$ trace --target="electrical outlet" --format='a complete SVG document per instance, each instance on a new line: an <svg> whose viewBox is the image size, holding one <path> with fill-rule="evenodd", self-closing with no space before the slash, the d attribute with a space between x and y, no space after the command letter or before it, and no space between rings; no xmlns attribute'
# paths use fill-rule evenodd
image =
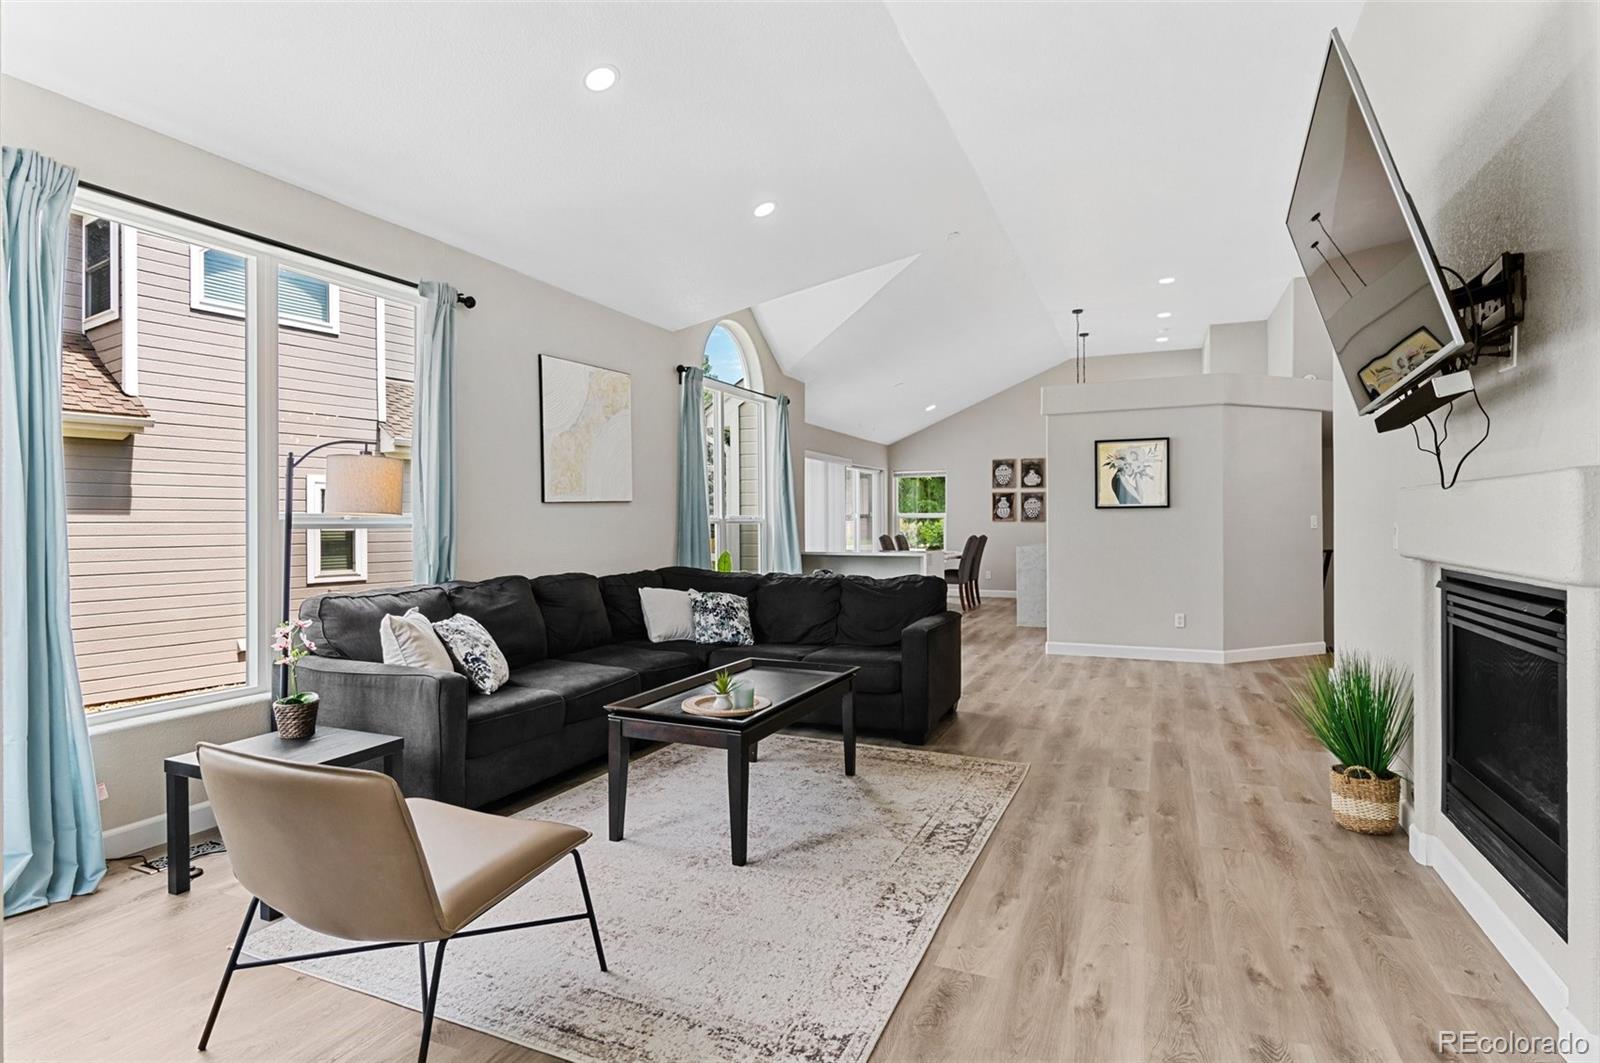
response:
<svg viewBox="0 0 1600 1063"><path fill-rule="evenodd" d="M991 579L992 575L992 570L984 570L982 574L982 578L986 581Z"/></svg>
<svg viewBox="0 0 1600 1063"><path fill-rule="evenodd" d="M105 801L108 797L108 790L105 782L97 782L96 788L98 801Z"/></svg>
<svg viewBox="0 0 1600 1063"><path fill-rule="evenodd" d="M1320 517L1316 514L1312 514L1310 517L1310 529L1315 530L1320 528Z"/></svg>
<svg viewBox="0 0 1600 1063"><path fill-rule="evenodd" d="M1186 616L1183 612L1174 613L1174 628L1186 628Z"/></svg>

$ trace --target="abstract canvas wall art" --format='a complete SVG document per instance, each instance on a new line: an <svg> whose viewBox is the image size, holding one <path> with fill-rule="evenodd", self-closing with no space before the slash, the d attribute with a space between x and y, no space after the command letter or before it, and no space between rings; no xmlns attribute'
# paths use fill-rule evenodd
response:
<svg viewBox="0 0 1600 1063"><path fill-rule="evenodd" d="M1100 440L1095 441L1096 508L1164 508L1169 506L1169 437L1140 439Z"/></svg>
<svg viewBox="0 0 1600 1063"><path fill-rule="evenodd" d="M632 497L631 375L549 355L539 355L541 433L542 498L544 502L628 502Z"/></svg>

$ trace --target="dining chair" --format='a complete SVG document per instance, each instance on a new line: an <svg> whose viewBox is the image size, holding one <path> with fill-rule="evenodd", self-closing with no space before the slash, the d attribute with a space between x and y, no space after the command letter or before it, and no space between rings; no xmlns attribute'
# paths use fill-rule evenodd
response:
<svg viewBox="0 0 1600 1063"><path fill-rule="evenodd" d="M972 586L975 561L979 537L971 534L964 544L957 567L945 569L946 582L957 587L960 600L963 610L977 605Z"/></svg>
<svg viewBox="0 0 1600 1063"><path fill-rule="evenodd" d="M897 533L894 537L895 548L900 551L906 551L911 549L906 535L902 533Z"/></svg>
<svg viewBox="0 0 1600 1063"><path fill-rule="evenodd" d="M896 545L891 536L885 533L878 536L879 550L887 552L891 552L896 550Z"/></svg>
<svg viewBox="0 0 1600 1063"><path fill-rule="evenodd" d="M977 605L981 606L981 593L979 587L979 577L982 571L981 566L989 537L986 533L978 536L978 541L970 572L970 594Z"/></svg>
<svg viewBox="0 0 1600 1063"><path fill-rule="evenodd" d="M197 1047L205 1051L234 971L415 945L418 950L423 1024L417 1061L426 1062L446 945L456 939L582 920L588 922L601 971L608 970L578 847L591 836L588 831L561 823L496 816L425 799L405 799L393 778L377 772L330 766L294 764L201 743L196 751L212 808L238 882L252 895ZM470 924L568 854L572 855L586 912L469 930ZM314 931L360 944L268 959L239 960L249 929L262 904ZM426 944L436 942L430 974Z"/></svg>

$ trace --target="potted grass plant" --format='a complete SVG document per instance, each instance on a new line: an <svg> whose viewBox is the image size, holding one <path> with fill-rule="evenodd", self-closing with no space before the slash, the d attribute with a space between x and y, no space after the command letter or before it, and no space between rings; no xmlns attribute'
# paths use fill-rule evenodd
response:
<svg viewBox="0 0 1600 1063"><path fill-rule="evenodd" d="M315 644L306 638L305 633L312 621L304 619L286 620L276 628L273 648L279 655L275 663L287 667L287 688L285 696L275 701L273 705L274 721L279 735L286 739L308 739L315 731L319 697L316 692L300 692L297 680L297 662L315 649Z"/></svg>
<svg viewBox="0 0 1600 1063"><path fill-rule="evenodd" d="M1368 834L1391 834L1398 822L1402 776L1394 770L1395 760L1410 737L1413 715L1412 679L1405 667L1359 654L1342 654L1331 669L1313 668L1295 695L1296 709L1312 733L1338 761L1330 770L1331 801L1334 820L1347 830Z"/></svg>
<svg viewBox="0 0 1600 1063"><path fill-rule="evenodd" d="M733 708L733 696L736 684L728 670L716 672L713 682L713 688L715 695L712 705L713 710L721 712L727 711Z"/></svg>

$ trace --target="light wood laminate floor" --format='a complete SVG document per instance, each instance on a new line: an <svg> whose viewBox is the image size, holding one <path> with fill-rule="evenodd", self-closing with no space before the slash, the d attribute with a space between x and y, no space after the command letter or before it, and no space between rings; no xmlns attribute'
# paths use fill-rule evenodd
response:
<svg viewBox="0 0 1600 1063"><path fill-rule="evenodd" d="M968 615L964 632L965 692L958 715L931 748L1032 763L1030 773L949 912L877 1048L873 1060L1413 1060L1431 1057L1439 1029L1554 1034L1554 1025L1436 876L1411 862L1401 835L1376 840L1339 831L1329 820L1326 759L1287 710L1287 689L1309 660L1223 666L1045 657L1042 631L1016 629L1010 602L993 602ZM235 979L210 1051L202 1058L192 1049L247 899L222 857L210 857L188 896L168 897L161 877L139 875L117 861L98 894L6 921L4 939L5 1058L9 1060L402 1060L414 1058L418 1013L281 969L243 972ZM431 1058L439 1062L537 1060L540 1055L446 1022L437 1025Z"/></svg>

